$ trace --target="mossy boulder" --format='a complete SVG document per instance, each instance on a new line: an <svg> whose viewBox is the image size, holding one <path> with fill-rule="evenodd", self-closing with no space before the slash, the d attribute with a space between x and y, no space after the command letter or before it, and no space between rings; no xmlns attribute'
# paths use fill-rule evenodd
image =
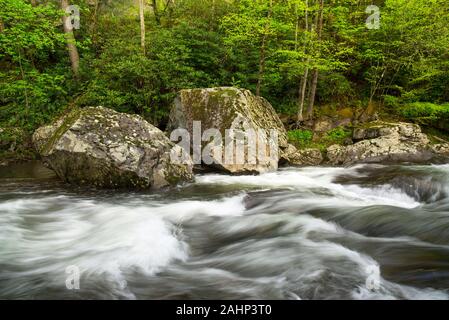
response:
<svg viewBox="0 0 449 320"><path fill-rule="evenodd" d="M80 109L74 109L51 125L39 128L33 135L33 144L46 164L55 171L58 176L66 182L81 185L89 185L105 188L152 188L157 189L193 179L193 164L189 158L182 163L173 163L170 156L171 152L179 152L179 147L170 142L163 132L149 123L139 116L119 113L105 107L91 107Z"/></svg>
<svg viewBox="0 0 449 320"><path fill-rule="evenodd" d="M233 129L243 129L243 127L235 127L236 122L243 122L256 131L262 128L269 136L270 130L276 130L278 134L278 142L279 150L274 161L253 164L249 163L241 164L227 164L221 159L217 159L219 163L212 166L213 168L230 173L236 174L249 173L258 173L277 170L279 159L288 145L287 140L287 133L282 123L274 109L268 101L261 97L255 96L248 90L231 87L220 87L216 88L196 89L181 90L175 100L171 110L170 119L167 130L170 131L181 128L187 130L193 137L193 125L194 121L200 121L202 130L201 134L208 129L218 129L224 140L226 130Z"/></svg>

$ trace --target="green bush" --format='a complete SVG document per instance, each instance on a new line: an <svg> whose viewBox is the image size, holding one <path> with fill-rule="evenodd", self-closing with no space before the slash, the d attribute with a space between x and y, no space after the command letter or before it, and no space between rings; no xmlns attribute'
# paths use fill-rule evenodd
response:
<svg viewBox="0 0 449 320"><path fill-rule="evenodd" d="M23 129L15 127L4 127L0 129L0 162L5 159L19 159L23 160L28 159L35 159L35 154L33 148L31 148L30 136L28 132Z"/></svg>
<svg viewBox="0 0 449 320"><path fill-rule="evenodd" d="M309 146L312 141L313 136L313 132L309 130L292 130L288 132L288 136L289 142L290 142L296 146L302 148Z"/></svg>
<svg viewBox="0 0 449 320"><path fill-rule="evenodd" d="M324 134L321 138L317 137L314 140L314 133L310 130L293 130L288 132L288 139L290 143L301 149L308 148L317 148L323 151L328 147L335 144L343 144L346 139L352 137L352 130L342 127L338 127L331 130Z"/></svg>
<svg viewBox="0 0 449 320"><path fill-rule="evenodd" d="M416 103L409 104L405 106L400 109L401 115L407 118L411 119L422 118L437 119L443 117L447 117L449 114L449 104L439 105L427 102L414 102Z"/></svg>
<svg viewBox="0 0 449 320"><path fill-rule="evenodd" d="M444 130L449 131L449 104L440 105L427 102L416 102L414 103L408 104L400 108L399 111L400 115L407 119L418 123L422 125L429 126L434 126Z"/></svg>
<svg viewBox="0 0 449 320"><path fill-rule="evenodd" d="M33 6L27 1L21 0L0 0L0 18L3 29L0 35L0 127L16 127L31 131L40 125L49 121L64 107L70 97L68 93L68 80L67 75L69 68L66 62L55 62L66 57L65 40L62 29L54 27L60 22L61 12L55 4L49 3Z"/></svg>
<svg viewBox="0 0 449 320"><path fill-rule="evenodd" d="M384 105L389 109L393 110L399 108L401 104L400 98L394 96L388 95L384 95L383 98Z"/></svg>
<svg viewBox="0 0 449 320"><path fill-rule="evenodd" d="M329 131L328 131L322 139L322 142L327 145L338 144L342 144L344 141L352 136L352 131L343 127L338 127Z"/></svg>

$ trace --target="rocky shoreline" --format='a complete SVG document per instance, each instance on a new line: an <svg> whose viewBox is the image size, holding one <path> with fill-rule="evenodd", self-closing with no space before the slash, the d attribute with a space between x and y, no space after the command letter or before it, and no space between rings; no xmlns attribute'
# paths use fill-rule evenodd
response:
<svg viewBox="0 0 449 320"><path fill-rule="evenodd" d="M182 164L171 161L173 153L182 154L184 150L169 139L171 131L183 129L189 137L199 133L202 137L207 128L214 128L218 135L226 135L228 129L243 130L250 128L257 132L275 129L278 134L278 140L276 157L273 161L237 164L224 162L221 156L227 147L224 143L209 150L213 163L200 162L199 169L230 174L258 174L277 170L279 166L346 166L361 163L436 163L449 162L449 143L433 144L417 123L374 121L351 126L352 135L343 145L335 144L323 150L311 148L298 149L288 142L286 129L271 105L264 99L253 95L250 91L229 87L182 90L174 101L168 127L165 133L138 116L120 113L104 107L94 107L72 110L52 124L40 128L34 133L32 141L44 164L53 170L61 180L73 184L109 188L120 188L159 189L194 180L194 151L186 155ZM195 129L195 122L202 123L202 129ZM237 158L237 147L230 155ZM209 140L199 141L205 147ZM249 157L249 151L245 149L245 159ZM260 137L256 136L258 145L260 150Z"/></svg>

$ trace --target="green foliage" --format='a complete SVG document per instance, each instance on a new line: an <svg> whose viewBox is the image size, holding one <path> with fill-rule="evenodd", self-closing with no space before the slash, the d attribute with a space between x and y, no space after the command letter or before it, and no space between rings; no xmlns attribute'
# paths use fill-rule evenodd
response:
<svg viewBox="0 0 449 320"><path fill-rule="evenodd" d="M337 102L341 105L346 105L355 99L357 95L350 81L341 73L325 73L322 77L322 81L320 81L318 86L318 90L320 94L320 101L323 103L333 103Z"/></svg>
<svg viewBox="0 0 449 320"><path fill-rule="evenodd" d="M312 141L313 137L313 132L309 130L290 130L292 131L288 131L288 138L289 142L300 148L304 148L308 146L309 146Z"/></svg>
<svg viewBox="0 0 449 320"><path fill-rule="evenodd" d="M337 127L327 132L321 140L324 144L328 145L339 144L343 144L346 139L351 138L352 134L352 131L343 127Z"/></svg>
<svg viewBox="0 0 449 320"><path fill-rule="evenodd" d="M383 96L384 105L388 108L391 109L396 109L400 107L401 103L401 99L400 99L397 97L389 95L387 95Z"/></svg>
<svg viewBox="0 0 449 320"><path fill-rule="evenodd" d="M237 86L255 91L260 71L260 62L264 61L261 94L270 101L278 112L293 115L297 114L300 81L307 68L310 80L313 69L319 70L315 114L336 113L341 109L353 107L363 110L369 102L383 101L386 113L419 123L448 130L447 112L449 99L449 31L447 24L449 13L445 0L380 0L374 2L381 8L381 28L369 31L365 26L365 5L355 0L324 0L322 35L310 25L318 23L319 1L308 1L308 30L305 21L306 0L273 0L270 14L270 0L197 0L157 1L158 19L148 1L145 10L146 42L145 55L140 46L140 27L137 3L128 0L95 2L84 0L76 2L81 8L81 29L73 31L80 56L80 77L73 79L61 21L62 14L57 1L42 1L34 8L29 0L0 0L0 128L18 128L29 134L37 127L50 121L72 103L79 106L102 105L124 112L137 113L162 128L167 120L171 103L178 90L191 87ZM338 127L314 142L310 131L294 131L289 133L290 140L302 146L325 146L331 143L341 143L351 134ZM10 139L3 135L4 142Z"/></svg>
<svg viewBox="0 0 449 320"><path fill-rule="evenodd" d="M30 146L30 135L24 130L20 128L14 127L9 127L5 128L0 128L0 160L5 159L35 159L35 154Z"/></svg>
<svg viewBox="0 0 449 320"><path fill-rule="evenodd" d="M427 102L416 102L414 103L408 104L400 108L399 111L400 115L407 119L418 123L424 125L430 125L444 130L449 131L449 103L441 105L439 105Z"/></svg>
<svg viewBox="0 0 449 320"><path fill-rule="evenodd" d="M371 87L369 93L372 99L383 94L403 97L405 102L423 101L427 100L436 101L448 101L448 93L447 88L449 79L448 75L449 33L447 22L449 15L445 0L434 0L430 1L424 0L386 0L384 6L381 7L381 26L379 30L371 30L364 35L365 39L360 44L360 57L364 60L367 67L364 72L364 77Z"/></svg>
<svg viewBox="0 0 449 320"><path fill-rule="evenodd" d="M112 38L104 44L104 49L99 57L85 62L87 68L83 70L83 75L86 80L86 89L77 102L80 106L97 105L104 105L122 112L139 113L155 124L161 124L167 119L171 103L177 92L182 88L220 86L224 75L222 66L224 53L219 35L204 24L198 22L193 26L185 21L181 22L169 28L154 27L153 31L147 33L148 45L146 56L142 54L137 37L119 34L107 35ZM130 24L130 29L135 20L122 18L121 25Z"/></svg>
<svg viewBox="0 0 449 320"><path fill-rule="evenodd" d="M343 144L347 138L351 138L352 134L352 130L342 127L337 127L325 133L321 136L316 135L310 130L294 130L288 131L288 139L290 143L301 149L308 148L317 148L323 151L328 147L335 144Z"/></svg>
<svg viewBox="0 0 449 320"><path fill-rule="evenodd" d="M400 111L403 116L410 119L421 118L427 118L435 120L441 117L447 117L449 114L449 104L441 105L437 105L432 103L424 102L416 102L402 107Z"/></svg>
<svg viewBox="0 0 449 320"><path fill-rule="evenodd" d="M30 130L50 120L66 102L67 84L64 84L67 68L61 68L58 63L54 63L53 59L58 56L59 51L64 43L64 37L57 27L62 14L50 3L34 7L24 0L0 0L0 20L3 24L3 30L0 34L0 57L2 61L0 72L0 126L17 126Z"/></svg>

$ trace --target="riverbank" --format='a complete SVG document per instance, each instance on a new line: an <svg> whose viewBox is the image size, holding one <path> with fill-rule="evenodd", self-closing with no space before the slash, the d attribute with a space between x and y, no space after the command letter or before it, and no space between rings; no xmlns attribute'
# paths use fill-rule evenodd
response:
<svg viewBox="0 0 449 320"><path fill-rule="evenodd" d="M329 146L339 146L346 147L362 140L360 128L365 129L369 128L369 124L363 124L355 127L351 125L334 127L328 126L326 131L315 131L312 129L297 129L288 131L288 141L297 148L299 157L296 164L303 166L317 165L328 165L332 164L327 154ZM24 144L13 144L13 149L11 146L0 152L0 167L13 166L28 163L34 163L41 160L39 156L31 142L31 137L27 137ZM445 133L434 128L424 127L422 130L428 139L429 148L436 148L449 144L448 136ZM415 161L418 159L405 155L404 162L428 164L449 162L449 153L438 158L428 159L422 159L422 161ZM369 137L368 133L368 139L378 138L379 134ZM392 163L401 161L394 161L385 160L384 163ZM346 163L352 163L351 159L347 159ZM377 123L387 123L389 122L381 121ZM354 136L355 130L359 131ZM284 161L281 166L286 166Z"/></svg>
<svg viewBox="0 0 449 320"><path fill-rule="evenodd" d="M449 157L449 133L441 129L444 125L444 119L438 122L439 127L425 125L421 126L411 122L405 122L399 117L385 114L385 110L381 108L371 110L370 114L358 114L351 108L327 110L324 106L318 117L313 120L297 123L294 116L278 115L273 108L265 99L254 96L247 90L230 87L181 90L179 96L175 99L165 136L169 136L173 130L181 128L192 128L193 121L201 121L203 129L207 129L208 121L212 121L209 125L223 132L230 127L239 119L259 129L269 130L275 127L279 134L280 158L280 165L288 164L297 166L352 164L362 162L395 163L403 162L420 163L444 163ZM19 128L0 128L0 166L20 162L41 159L30 133ZM119 130L112 124L103 128L102 124L90 124L86 117L86 131L80 133L86 135L100 130L97 141L102 141L103 137L114 130L116 136L106 140L125 147L126 141L117 141L117 134L124 137L135 135L135 131L125 132L124 126ZM99 114L110 113L125 119L127 124L132 123L132 131L144 123L148 132L157 129L143 119L129 114L118 114L107 108L91 108L85 109L73 108L64 116L70 118L71 114L82 114L86 110L94 110ZM260 172L276 170L277 165L271 164L266 168L262 166L233 166L221 165L222 169L231 173ZM65 131L70 127L65 128L55 120L51 125L38 129L45 133L52 126L51 133L60 128ZM210 119L209 113L213 111L215 116ZM379 110L383 120L379 120ZM191 115L187 120L185 114ZM103 149L104 145L95 147Z"/></svg>

